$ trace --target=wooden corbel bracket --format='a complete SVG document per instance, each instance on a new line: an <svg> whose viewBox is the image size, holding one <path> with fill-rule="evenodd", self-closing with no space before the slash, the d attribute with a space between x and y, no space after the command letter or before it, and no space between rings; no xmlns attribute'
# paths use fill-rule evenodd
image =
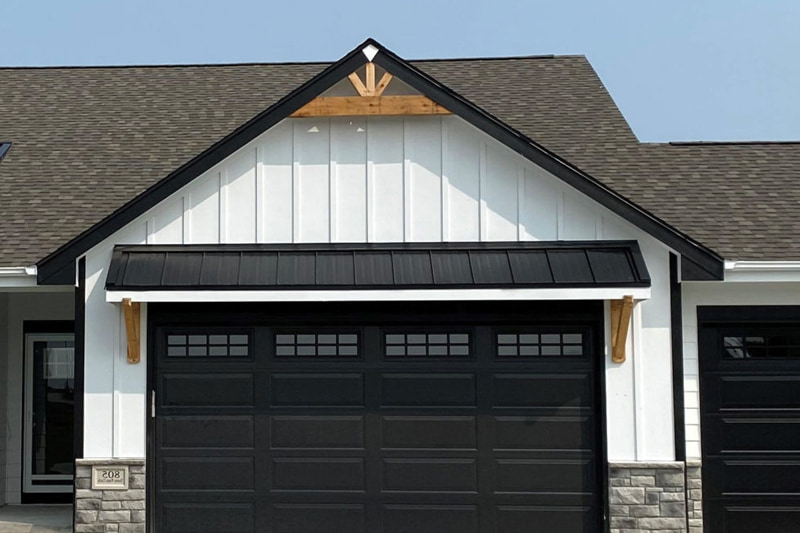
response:
<svg viewBox="0 0 800 533"><path fill-rule="evenodd" d="M611 333L612 355L612 362L617 363L625 362L626 358L626 341L630 323L633 304L633 296L625 296L620 300L611 300L610 305Z"/></svg>
<svg viewBox="0 0 800 533"><path fill-rule="evenodd" d="M140 318L141 304L138 302L132 302L128 297L122 300L122 306L125 319L127 338L127 360L129 364L138 364L140 361Z"/></svg>

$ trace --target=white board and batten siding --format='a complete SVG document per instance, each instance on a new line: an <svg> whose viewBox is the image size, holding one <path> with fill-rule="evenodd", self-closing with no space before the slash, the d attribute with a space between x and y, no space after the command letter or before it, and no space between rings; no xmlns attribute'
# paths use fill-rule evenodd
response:
<svg viewBox="0 0 800 533"><path fill-rule="evenodd" d="M629 341L632 353L625 365L606 364L608 447L610 460L669 460L673 458L672 427L662 421L672 421L669 315L668 248L456 116L433 117L287 118L87 253L86 457L142 457L145 453L145 364L129 365L125 362L125 334L121 314L114 304L106 303L104 291L105 274L114 244L159 244L498 241L638 239L653 280L650 299L636 304Z"/></svg>

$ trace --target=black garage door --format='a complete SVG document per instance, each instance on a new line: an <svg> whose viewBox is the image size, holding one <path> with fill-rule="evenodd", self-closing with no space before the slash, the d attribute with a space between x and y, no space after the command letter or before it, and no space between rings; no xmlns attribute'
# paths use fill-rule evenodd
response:
<svg viewBox="0 0 800 533"><path fill-rule="evenodd" d="M360 533L449 533L598 532L602 519L596 376L600 304L548 305L482 303L478 304L282 305L277 307L151 306L149 313L155 361L156 419L151 431L150 503L152 524L157 533Z"/></svg>
<svg viewBox="0 0 800 533"><path fill-rule="evenodd" d="M800 529L800 309L709 307L698 309L699 333L701 385L704 510L706 533L751 533L756 530L771 533L797 533Z"/></svg>

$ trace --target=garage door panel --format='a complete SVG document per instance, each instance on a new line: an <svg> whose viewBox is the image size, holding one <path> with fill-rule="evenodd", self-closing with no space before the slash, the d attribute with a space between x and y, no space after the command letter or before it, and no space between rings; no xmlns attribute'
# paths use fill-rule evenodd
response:
<svg viewBox="0 0 800 533"><path fill-rule="evenodd" d="M800 417L795 418L779 417L754 417L742 416L736 417L707 415L703 419L703 424L709 432L719 435L712 442L718 444L718 449L708 450L710 455L737 454L741 453L752 454L761 453L800 454Z"/></svg>
<svg viewBox="0 0 800 533"><path fill-rule="evenodd" d="M800 396L797 392L800 387L800 376L772 375L760 376L723 376L717 379L718 391L711 383L710 392L719 394L719 407L722 411L729 409L800 409Z"/></svg>
<svg viewBox="0 0 800 533"><path fill-rule="evenodd" d="M365 467L364 460L359 458L307 458L299 457L287 458L274 458L271 462L271 491L365 491Z"/></svg>
<svg viewBox="0 0 800 533"><path fill-rule="evenodd" d="M527 408L544 407L575 408L585 408L591 406L591 380L589 372L582 374L527 374L523 373L507 374L498 374L493 377L493 407L523 407Z"/></svg>
<svg viewBox="0 0 800 533"><path fill-rule="evenodd" d="M254 459L250 457L166 457L159 461L159 483L161 491L212 491L216 492L233 491L252 491L254 487Z"/></svg>
<svg viewBox="0 0 800 533"><path fill-rule="evenodd" d="M364 380L363 375L359 373L334 374L322 373L318 374L305 373L301 374L273 374L271 380L271 402L273 406L292 407L364 407Z"/></svg>
<svg viewBox="0 0 800 533"><path fill-rule="evenodd" d="M272 416L270 420L270 444L272 449L295 449L300 448L323 449L363 449L365 445L365 417L361 416Z"/></svg>
<svg viewBox="0 0 800 533"><path fill-rule="evenodd" d="M499 493L534 493L547 494L564 493L577 494L590 493L594 483L594 476L595 464L590 460L565 460L549 459L545 460L515 459L497 459L495 465L495 490Z"/></svg>
<svg viewBox="0 0 800 533"><path fill-rule="evenodd" d="M800 495L800 461L794 461L770 459L758 460L710 460L706 466L715 482L713 488L723 496L746 495L750 496L767 495L773 496L788 495Z"/></svg>
<svg viewBox="0 0 800 533"><path fill-rule="evenodd" d="M169 503L162 506L161 517L161 526L158 530L173 533L196 533L200 530L204 533L240 533L244 531L253 531L255 523L254 516L254 503L229 503L219 504L204 502L194 503Z"/></svg>
<svg viewBox="0 0 800 533"><path fill-rule="evenodd" d="M216 449L239 448L251 448L255 445L254 438L254 417L245 415L239 416L234 415L226 416L171 416L161 416L158 421L159 426L160 446L165 449L176 448L212 448Z"/></svg>
<svg viewBox="0 0 800 533"><path fill-rule="evenodd" d="M164 407L253 407L255 399L253 375L248 373L226 374L182 373L171 373L162 375L159 399Z"/></svg>
<svg viewBox="0 0 800 533"><path fill-rule="evenodd" d="M381 421L382 440L381 445L382 450L397 449L473 450L477 449L477 418L473 416L382 416Z"/></svg>
<svg viewBox="0 0 800 533"><path fill-rule="evenodd" d="M271 516L274 533L328 533L336 531L358 533L364 533L366 529L366 513L364 505L354 504L315 504L278 504L271 507Z"/></svg>
<svg viewBox="0 0 800 533"><path fill-rule="evenodd" d="M567 531L577 533L593 533L596 529L596 516L592 507L582 506L567 506L563 507L541 506L499 506L496 511L496 533L530 533L532 524L536 524L536 531L543 533L562 533Z"/></svg>
<svg viewBox="0 0 800 533"><path fill-rule="evenodd" d="M383 533L478 533L478 506L458 505L385 505L382 511Z"/></svg>
<svg viewBox="0 0 800 533"><path fill-rule="evenodd" d="M709 520L721 525L724 533L752 533L757 530L772 533L797 533L800 522L800 506L754 505L750 501L748 506L728 505L724 506L719 512L715 512L709 516Z"/></svg>
<svg viewBox="0 0 800 533"><path fill-rule="evenodd" d="M382 464L382 491L425 492L478 492L478 482L477 463L476 459L385 459Z"/></svg>
<svg viewBox="0 0 800 533"><path fill-rule="evenodd" d="M591 452L594 435L593 417L588 416L564 417L530 416L503 416L493 417L494 425L492 434L494 442L492 447L496 450L518 450L543 451L552 450L586 452Z"/></svg>
<svg viewBox="0 0 800 533"><path fill-rule="evenodd" d="M422 407L426 408L441 407L475 407L477 399L476 378L474 374L468 373L438 374L382 374L381 379L381 407Z"/></svg>

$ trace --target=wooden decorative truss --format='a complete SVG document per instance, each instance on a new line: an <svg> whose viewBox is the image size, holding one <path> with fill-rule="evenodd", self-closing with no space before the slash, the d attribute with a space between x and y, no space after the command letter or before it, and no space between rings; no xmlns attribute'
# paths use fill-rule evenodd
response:
<svg viewBox="0 0 800 533"><path fill-rule="evenodd" d="M362 80L356 72L351 73L348 78L359 96L333 96L329 97L321 96L316 98L291 115L293 117L373 116L382 115L386 116L437 115L447 115L451 113L443 107L424 95L408 95L384 96L384 92L393 79L392 75L386 71L376 84L376 72L374 63L370 62L365 65L365 80Z"/></svg>

